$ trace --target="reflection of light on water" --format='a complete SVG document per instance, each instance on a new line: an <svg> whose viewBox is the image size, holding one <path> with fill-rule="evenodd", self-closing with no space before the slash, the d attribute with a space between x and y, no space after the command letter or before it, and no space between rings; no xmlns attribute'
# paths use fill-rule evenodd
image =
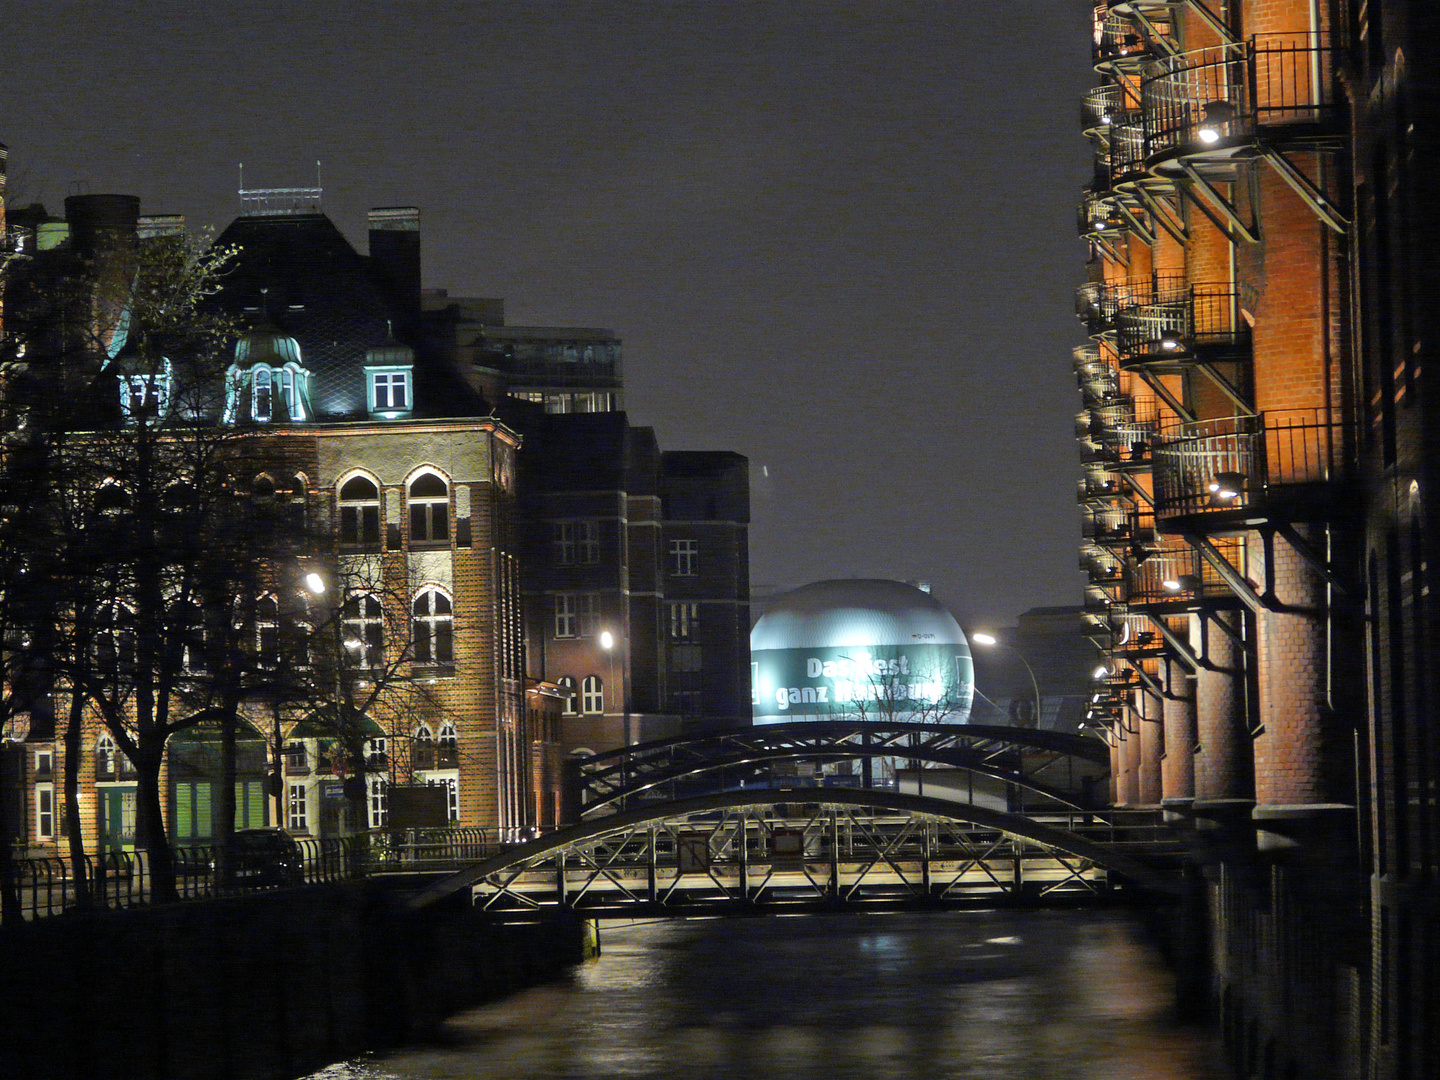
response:
<svg viewBox="0 0 1440 1080"><path fill-rule="evenodd" d="M559 981L453 1017L436 1043L372 1055L318 1073L313 1080L670 1080L674 1077L839 1080L1065 1077L1080 1080L1222 1080L1219 1055L1202 1035L1169 1025L1170 979L1124 916L1102 912L975 912L918 916L848 916L652 924L602 931L602 958Z"/></svg>

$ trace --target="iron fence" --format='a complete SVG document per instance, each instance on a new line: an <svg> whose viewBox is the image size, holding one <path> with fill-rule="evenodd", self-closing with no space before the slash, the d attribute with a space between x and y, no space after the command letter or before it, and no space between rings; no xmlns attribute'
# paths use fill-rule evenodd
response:
<svg viewBox="0 0 1440 1080"><path fill-rule="evenodd" d="M1192 355L1197 349L1241 345L1249 341L1249 324L1241 317L1238 290L1229 283L1186 283L1182 280L1167 276L1157 280L1155 289L1150 296L1135 294L1132 303L1118 307L1115 318L1118 350L1129 361L1173 361Z"/></svg>

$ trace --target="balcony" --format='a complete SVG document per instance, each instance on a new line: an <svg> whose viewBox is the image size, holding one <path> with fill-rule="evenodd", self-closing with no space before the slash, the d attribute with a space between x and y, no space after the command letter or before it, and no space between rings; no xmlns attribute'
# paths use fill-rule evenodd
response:
<svg viewBox="0 0 1440 1080"><path fill-rule="evenodd" d="M1095 472L1077 482L1077 502L1097 508L1121 500L1129 500L1129 490L1116 475L1103 472Z"/></svg>
<svg viewBox="0 0 1440 1080"><path fill-rule="evenodd" d="M1131 605L1157 609L1162 612L1173 609L1189 609L1198 600L1229 599L1232 594L1214 567L1194 548L1178 538L1161 538L1159 544L1132 565L1128 580L1127 599ZM1243 565L1243 543L1237 538L1218 538L1213 543L1233 566Z"/></svg>
<svg viewBox="0 0 1440 1080"><path fill-rule="evenodd" d="M1239 294L1231 283L1187 283L1181 275L1157 275L1148 290L1132 286L1128 296L1118 302L1114 320L1117 347L1123 367L1175 368L1200 358L1211 360L1239 359L1249 354L1250 326L1240 314Z"/></svg>
<svg viewBox="0 0 1440 1080"><path fill-rule="evenodd" d="M1112 82L1094 88L1087 92L1082 100L1081 115L1081 128L1086 136L1108 139L1110 129L1117 119L1126 118L1131 122L1140 116L1140 102L1131 89L1121 82Z"/></svg>
<svg viewBox="0 0 1440 1080"><path fill-rule="evenodd" d="M1181 172L1182 162L1220 164L1260 140L1273 144L1303 142L1338 134L1341 108L1332 89L1333 77L1329 37L1321 33L1258 34L1245 41L1156 58L1147 69L1140 89L1148 166L1158 171Z"/></svg>
<svg viewBox="0 0 1440 1080"><path fill-rule="evenodd" d="M1154 456L1156 511L1161 529L1173 531L1244 528L1255 524L1324 518L1328 502L1326 486L1337 477L1345 449L1344 430L1322 409L1270 411L1254 417L1225 417L1186 424L1162 435Z"/></svg>
<svg viewBox="0 0 1440 1080"><path fill-rule="evenodd" d="M1149 0L1129 0L1119 3L1108 0L1096 0L1093 9L1092 62L1097 70L1133 70L1157 55L1156 50L1164 51L1172 33L1170 5ZM1158 35L1159 40L1149 39L1126 12L1143 9L1146 20Z"/></svg>

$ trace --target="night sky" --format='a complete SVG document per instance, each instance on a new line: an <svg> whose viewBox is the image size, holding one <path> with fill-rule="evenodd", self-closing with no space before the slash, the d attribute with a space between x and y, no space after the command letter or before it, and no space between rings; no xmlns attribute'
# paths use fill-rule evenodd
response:
<svg viewBox="0 0 1440 1080"><path fill-rule="evenodd" d="M0 140L10 145L12 205L42 199L54 213L72 191L137 193L146 213L184 213L190 225L222 227L238 212L236 163L244 162L247 187L310 186L321 159L325 210L363 252L366 208L397 203L421 207L426 283L462 295L504 296L510 323L609 326L624 338L628 406L633 422L655 426L664 449L732 449L753 462L752 584L763 592L847 575L924 579L969 625L1009 621L1029 606L1079 603L1073 416L1078 408L1069 350L1082 339L1070 300L1084 267L1073 214L1090 162L1077 122L1079 96L1090 84L1086 5L1076 0L809 3L797 2L328 3L10 0L3 16Z"/></svg>

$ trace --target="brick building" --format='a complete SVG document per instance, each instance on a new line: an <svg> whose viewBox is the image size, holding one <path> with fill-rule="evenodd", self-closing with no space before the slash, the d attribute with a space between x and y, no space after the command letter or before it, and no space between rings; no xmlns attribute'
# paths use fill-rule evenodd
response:
<svg viewBox="0 0 1440 1080"><path fill-rule="evenodd" d="M650 429L631 427L620 407L619 340L609 330L507 327L499 300L457 300L421 289L419 214L402 206L370 211L369 255L360 255L318 207L319 191L242 191L243 212L216 241L238 249L210 306L242 326L208 422L245 435L234 485L253 499L281 503L307 525L308 552L273 572L272 613L256 632L259 649L317 604L335 603L336 693L326 705L246 701L236 761L236 828L278 822L298 835L332 836L387 824L402 789L441 789L448 822L508 837L559 823L562 755L575 747L602 749L701 717L735 715L748 668L745 461L729 454L660 454ZM129 249L183 227L179 218L139 218L136 199L84 195L68 199L64 220L31 206L16 219L37 256L28 273L78 273L77 235L98 235L89 218L103 216L106 241ZM62 831L60 727L40 716L26 732L12 731L10 832L36 851L52 850ZM135 846L136 784L129 762L94 716L87 719L79 774L86 846L103 851ZM204 843L218 831L216 732L202 725L172 739L161 779L166 830L177 843ZM165 377L126 375L123 333L115 333L109 420L123 425L136 409L166 410L180 393ZM671 518L691 556L673 605L663 599ZM565 645L556 648L557 595L596 603L573 613ZM604 611L611 648L600 648L598 613ZM707 655L686 655L704 627ZM678 635L669 628L674 606L684 606ZM309 580L334 600L304 596ZM363 805L349 779L364 776Z"/></svg>
<svg viewBox="0 0 1440 1080"><path fill-rule="evenodd" d="M1108 668L1089 719L1110 741L1115 803L1159 808L1196 828L1212 991L1239 1072L1256 1076L1421 1076L1437 1072L1437 931L1431 898L1437 867L1436 748L1427 707L1437 639L1429 583L1437 565L1423 507L1440 448L1424 367L1432 350L1435 210L1437 24L1431 6L1394 0L1179 2L1101 0L1094 7L1093 55L1099 84L1083 101L1083 125L1096 150L1095 177L1082 198L1078 225L1093 255L1076 307L1092 338L1074 354L1084 408L1078 418L1087 608Z"/></svg>

